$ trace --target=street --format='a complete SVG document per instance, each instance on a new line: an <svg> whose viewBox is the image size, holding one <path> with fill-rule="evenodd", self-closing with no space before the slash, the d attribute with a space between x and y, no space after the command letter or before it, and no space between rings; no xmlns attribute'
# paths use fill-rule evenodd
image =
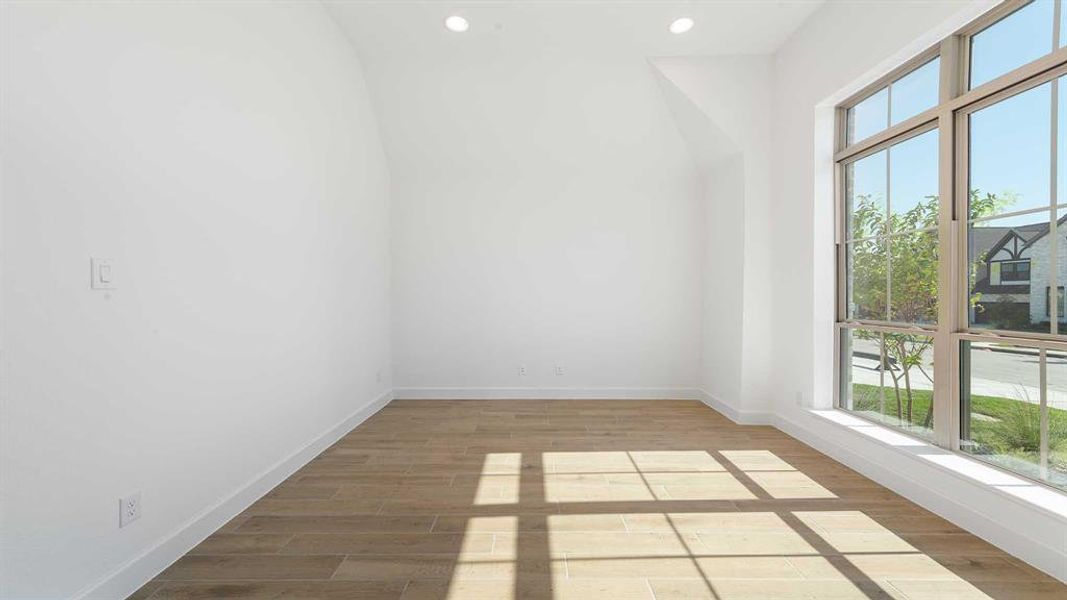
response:
<svg viewBox="0 0 1067 600"><path fill-rule="evenodd" d="M971 352L971 393L975 395L995 396L1034 403L1040 403L1040 383L1038 355L995 350L986 345L973 345ZM881 374L878 369L879 344L877 340L866 340L853 338L852 382L879 385ZM1067 410L1067 359L1057 356L1049 356L1047 360L1048 406ZM917 367L913 367L910 374L912 389L932 390L932 383ZM932 377L933 346L924 351L922 362L924 371ZM885 386L890 387L894 384L888 371L885 375Z"/></svg>

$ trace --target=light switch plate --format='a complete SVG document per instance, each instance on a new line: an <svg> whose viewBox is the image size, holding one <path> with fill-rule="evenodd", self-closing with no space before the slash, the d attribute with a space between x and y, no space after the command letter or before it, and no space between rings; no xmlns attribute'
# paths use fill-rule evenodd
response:
<svg viewBox="0 0 1067 600"><path fill-rule="evenodd" d="M111 290L116 289L115 276L112 259L104 258L91 258L91 289L102 290Z"/></svg>

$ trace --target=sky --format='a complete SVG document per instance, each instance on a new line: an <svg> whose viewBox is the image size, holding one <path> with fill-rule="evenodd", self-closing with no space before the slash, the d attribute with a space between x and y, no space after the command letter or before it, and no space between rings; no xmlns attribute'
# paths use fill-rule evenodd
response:
<svg viewBox="0 0 1067 600"><path fill-rule="evenodd" d="M1052 85L1051 81L971 114L970 187L983 193L1014 194L1018 200L1001 211L1005 213L1050 206ZM854 194L890 200L894 214L907 211L924 198L938 193L938 131L930 131L851 164ZM972 42L971 84L975 87L1052 51L1054 3L1050 0L1037 0L975 35ZM858 104L851 113L852 139L860 140L936 105L938 93L938 59L934 59L897 81ZM1067 88L1067 75L1058 83L1057 203L1067 205ZM1042 220L1035 214L992 220L987 226L1013 226ZM1061 14L1062 30L1067 33L1067 9Z"/></svg>

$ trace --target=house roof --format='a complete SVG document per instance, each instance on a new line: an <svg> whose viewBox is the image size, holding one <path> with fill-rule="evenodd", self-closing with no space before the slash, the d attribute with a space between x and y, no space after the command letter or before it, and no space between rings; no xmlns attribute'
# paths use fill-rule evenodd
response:
<svg viewBox="0 0 1067 600"><path fill-rule="evenodd" d="M1014 237L1019 237L1026 248L1049 232L1049 223L1045 222L1018 226L1006 226L974 227L970 228L969 243L970 256L978 256L984 253L987 258L1003 247ZM1063 223L1064 218L1058 222Z"/></svg>
<svg viewBox="0 0 1067 600"><path fill-rule="evenodd" d="M1026 227L1036 227L1040 230L1028 240L1026 244L1026 247L1033 245L1037 240L1049 233L1050 229L1049 224L1047 222L1028 226ZM1057 226L1060 226L1067 222L1067 214L1057 220Z"/></svg>

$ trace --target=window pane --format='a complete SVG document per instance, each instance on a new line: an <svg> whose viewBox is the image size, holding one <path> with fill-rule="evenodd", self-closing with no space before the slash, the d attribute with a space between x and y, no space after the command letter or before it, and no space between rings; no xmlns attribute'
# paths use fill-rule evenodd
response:
<svg viewBox="0 0 1067 600"><path fill-rule="evenodd" d="M891 105L890 109L891 119L891 125L895 125L936 105L938 101L940 66L939 57L927 63L901 78L891 84Z"/></svg>
<svg viewBox="0 0 1067 600"><path fill-rule="evenodd" d="M1030 279L1030 259L1015 261L1002 261L999 263L1000 269L1000 278L1002 282L1021 283L1028 283Z"/></svg>
<svg viewBox="0 0 1067 600"><path fill-rule="evenodd" d="M970 118L970 219L1050 206L1051 120L1051 82L1009 98L972 114Z"/></svg>
<svg viewBox="0 0 1067 600"><path fill-rule="evenodd" d="M901 333L882 333L865 330L842 330L843 363L842 373L841 408L923 437L933 437L933 339L927 336Z"/></svg>
<svg viewBox="0 0 1067 600"><path fill-rule="evenodd" d="M1052 52L1054 0L1035 0L973 36L971 42L970 85L974 88L1018 67Z"/></svg>
<svg viewBox="0 0 1067 600"><path fill-rule="evenodd" d="M890 321L914 324L933 324L937 322L938 264L938 238L937 231L931 232L917 232L895 235L889 238L890 258Z"/></svg>
<svg viewBox="0 0 1067 600"><path fill-rule="evenodd" d="M887 272L888 262L884 238L872 238L861 241L848 243L846 247L848 286L848 317L853 319L876 320L882 321L887 320L887 293L888 287Z"/></svg>
<svg viewBox="0 0 1067 600"><path fill-rule="evenodd" d="M1039 352L1036 348L1001 343L963 342L961 349L962 364L961 415L961 450L987 461L1034 478L1039 477L1040 449L1040 375Z"/></svg>
<svg viewBox="0 0 1067 600"><path fill-rule="evenodd" d="M1063 489L1067 489L1067 352L1049 349L1046 353L1046 373L1047 389L1046 393L1047 413L1048 449L1047 460L1043 474L1047 482Z"/></svg>
<svg viewBox="0 0 1067 600"><path fill-rule="evenodd" d="M908 231L921 228L938 227L938 133L936 129L896 144L888 149L890 167L889 192L890 204L893 215L891 227L894 232Z"/></svg>
<svg viewBox="0 0 1067 600"><path fill-rule="evenodd" d="M889 95L888 88L884 88L848 110L847 143L851 144L864 139L887 128L889 120Z"/></svg>
<svg viewBox="0 0 1067 600"><path fill-rule="evenodd" d="M850 239L869 237L884 233L887 208L887 151L882 151L846 165L846 195L849 230L846 235Z"/></svg>
<svg viewBox="0 0 1067 600"><path fill-rule="evenodd" d="M846 142L850 144L860 141L933 107L937 104L939 93L940 61L939 57L922 65L866 98L847 111Z"/></svg>
<svg viewBox="0 0 1067 600"><path fill-rule="evenodd" d="M882 421L885 414L884 408L885 398L882 386L883 368L881 334L873 331L854 329L841 329L842 355L845 359L841 372L841 384L840 405L843 409L859 413L869 418Z"/></svg>
<svg viewBox="0 0 1067 600"><path fill-rule="evenodd" d="M970 299L969 312L971 325L980 328L1050 333L1050 321L1046 314L1052 239L1049 235L1050 214L1046 210L1033 213L972 223L968 228L968 261L970 284ZM1067 265L1060 265L1058 271L1067 277Z"/></svg>

